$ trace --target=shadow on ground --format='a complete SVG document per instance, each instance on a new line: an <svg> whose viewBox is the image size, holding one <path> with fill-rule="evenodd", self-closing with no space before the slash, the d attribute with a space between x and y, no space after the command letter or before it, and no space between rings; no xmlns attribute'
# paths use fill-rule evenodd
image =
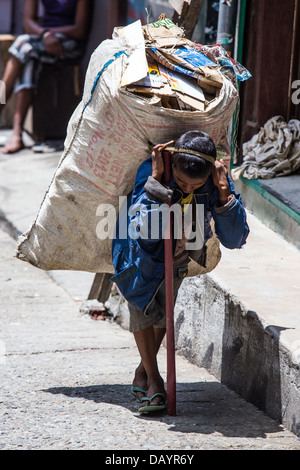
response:
<svg viewBox="0 0 300 470"><path fill-rule="evenodd" d="M108 403L123 407L134 413L137 418L145 420L150 420L154 419L170 425L169 430L178 432L208 434L219 433L227 437L265 438L270 433L282 432L282 426L249 403L242 399L218 382L200 382L196 383L177 383L177 416L169 416L166 412L162 412L149 415L139 415L137 411L139 406L130 392L130 385L113 384L109 385L96 385L81 387L56 387L43 390L45 392L55 394L62 394L69 397L92 400L96 403Z"/></svg>

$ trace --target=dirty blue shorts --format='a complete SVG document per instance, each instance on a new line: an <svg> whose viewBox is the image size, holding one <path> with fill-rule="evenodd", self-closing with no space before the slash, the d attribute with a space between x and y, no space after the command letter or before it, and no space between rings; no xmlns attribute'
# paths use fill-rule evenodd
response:
<svg viewBox="0 0 300 470"><path fill-rule="evenodd" d="M145 313L128 302L128 306L130 315L129 326L129 331L134 332L142 330L152 326L159 328L166 328L165 299L165 284L164 280L156 295ZM184 278L186 277L188 270L188 261L185 261L177 265L174 265L173 271L174 287L174 305L176 300L178 291Z"/></svg>

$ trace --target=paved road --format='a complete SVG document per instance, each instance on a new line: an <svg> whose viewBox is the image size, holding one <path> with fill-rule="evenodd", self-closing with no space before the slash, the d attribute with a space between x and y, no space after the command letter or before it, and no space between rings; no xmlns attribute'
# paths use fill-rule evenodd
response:
<svg viewBox="0 0 300 470"><path fill-rule="evenodd" d="M300 443L296 436L286 430L278 423L230 391L205 370L189 363L183 357L177 357L177 414L174 418L165 414L147 417L137 414L137 404L129 392L133 372L138 362L138 356L131 333L108 321L95 321L79 312L80 305L48 274L14 258L15 241L6 233L0 230L0 279L1 301L0 326L0 371L1 377L0 414L0 450L98 450L117 451L124 450L173 451L178 450L192 453L198 450L300 450ZM165 377L165 350L162 350L159 358L162 371Z"/></svg>

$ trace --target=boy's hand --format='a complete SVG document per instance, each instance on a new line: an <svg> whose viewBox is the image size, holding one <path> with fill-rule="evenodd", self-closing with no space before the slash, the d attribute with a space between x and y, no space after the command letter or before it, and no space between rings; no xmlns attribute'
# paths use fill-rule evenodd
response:
<svg viewBox="0 0 300 470"><path fill-rule="evenodd" d="M212 170L213 181L214 183L217 187L218 188L220 197L219 198L221 203L224 204L228 201L228 197L231 195L228 180L227 178L228 172L227 168L223 160L219 160L221 161L216 161L214 166Z"/></svg>
<svg viewBox="0 0 300 470"><path fill-rule="evenodd" d="M163 160L162 153L165 149L165 148L174 143L174 141L170 141L170 142L164 144L160 144L156 145L153 149L152 156L152 177L161 183L161 179L164 172L164 164Z"/></svg>

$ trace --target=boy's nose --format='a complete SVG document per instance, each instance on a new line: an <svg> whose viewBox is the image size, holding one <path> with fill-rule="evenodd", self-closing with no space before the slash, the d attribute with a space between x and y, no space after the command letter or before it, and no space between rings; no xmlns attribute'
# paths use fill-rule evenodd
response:
<svg viewBox="0 0 300 470"><path fill-rule="evenodd" d="M191 193L192 191L192 186L190 185L184 185L182 188L185 193Z"/></svg>

